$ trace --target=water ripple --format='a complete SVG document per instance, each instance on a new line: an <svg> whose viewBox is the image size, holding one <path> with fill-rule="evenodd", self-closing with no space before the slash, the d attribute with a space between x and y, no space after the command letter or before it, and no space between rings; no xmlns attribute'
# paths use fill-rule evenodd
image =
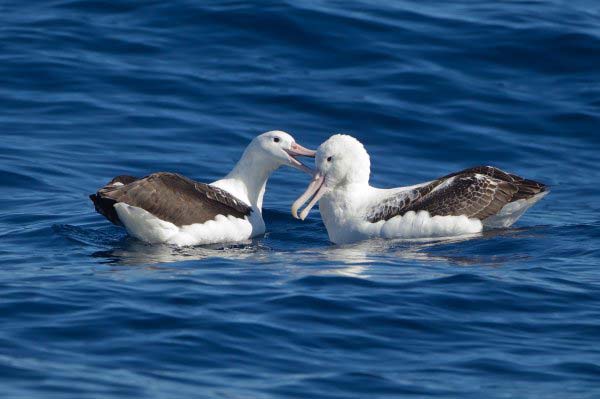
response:
<svg viewBox="0 0 600 399"><path fill-rule="evenodd" d="M0 73L2 105L0 116L0 312L5 320L0 333L0 379L5 397L219 397L242 398L483 397L598 398L600 313L598 169L600 109L600 51L599 8L595 2L399 2L337 1L193 2L52 0L22 3L10 0L0 3ZM301 223L290 217L289 207L307 181L297 171L281 170L273 176L265 199L268 234L243 243L190 248L143 244L96 215L87 196L118 173L141 176L160 170L175 171L203 181L217 180L231 167L253 135L272 129L286 129L307 147L315 147L333 132L348 132L363 141L372 156L373 184L382 187L416 184L467 166L490 163L550 184L553 192L524 216L515 228L451 240L415 241L370 240L356 245L332 246L317 212Z"/></svg>

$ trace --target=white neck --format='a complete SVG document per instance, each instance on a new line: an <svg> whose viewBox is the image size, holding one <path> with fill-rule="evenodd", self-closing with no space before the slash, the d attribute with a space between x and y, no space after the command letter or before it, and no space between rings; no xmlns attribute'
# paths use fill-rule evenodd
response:
<svg viewBox="0 0 600 399"><path fill-rule="evenodd" d="M261 213L263 200L267 182L270 176L280 165L273 160L258 154L256 150L249 146L244 153L242 157L230 173L222 179L211 184L227 191L238 198L247 202L255 209Z"/></svg>

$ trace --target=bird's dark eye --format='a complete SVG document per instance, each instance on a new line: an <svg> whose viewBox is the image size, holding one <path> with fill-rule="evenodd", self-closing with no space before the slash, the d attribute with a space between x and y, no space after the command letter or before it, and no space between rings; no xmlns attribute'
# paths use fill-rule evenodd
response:
<svg viewBox="0 0 600 399"><path fill-rule="evenodd" d="M332 160L332 156L330 156L327 158L327 162L331 162Z"/></svg>
<svg viewBox="0 0 600 399"><path fill-rule="evenodd" d="M277 143L280 142L280 138L278 137L276 137L272 140L275 140L273 141Z"/></svg>

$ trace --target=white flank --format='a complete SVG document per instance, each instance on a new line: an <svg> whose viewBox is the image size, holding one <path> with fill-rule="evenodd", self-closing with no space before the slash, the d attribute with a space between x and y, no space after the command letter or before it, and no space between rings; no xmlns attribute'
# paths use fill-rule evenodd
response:
<svg viewBox="0 0 600 399"><path fill-rule="evenodd" d="M166 243L180 246L197 245L242 241L253 236L253 227L247 218L242 219L231 216L218 215L215 219L201 224L195 224L179 227L172 223L161 220L143 209L122 203L117 203L115 208L120 219L130 235L148 243Z"/></svg>
<svg viewBox="0 0 600 399"><path fill-rule="evenodd" d="M340 223L339 219L333 220L324 215L323 219L327 228L330 240L337 244L352 243L371 238L402 239L429 238L454 237L473 234L481 232L483 228L481 221L476 219L470 219L465 216L437 216L431 217L427 211L421 211L417 213L411 211L401 216L397 216L385 221L374 223L369 222L362 217L354 218L349 218ZM322 214L325 207L321 206Z"/></svg>
<svg viewBox="0 0 600 399"><path fill-rule="evenodd" d="M397 216L384 223L381 229L381 236L385 238L419 238L442 237L447 237L478 233L482 230L482 224L480 220L476 219L470 219L465 216L437 216L431 217L427 211L420 211L417 213L411 211L401 216Z"/></svg>

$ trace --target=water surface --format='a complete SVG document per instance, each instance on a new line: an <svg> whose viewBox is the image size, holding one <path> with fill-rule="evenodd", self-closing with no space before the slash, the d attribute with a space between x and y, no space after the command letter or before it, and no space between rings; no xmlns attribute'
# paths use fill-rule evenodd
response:
<svg viewBox="0 0 600 399"><path fill-rule="evenodd" d="M594 1L427 2L411 1L162 2L54 0L23 2L7 0L0 5L0 377L4 398L166 398L183 397L276 398L436 398L596 398L600 393L600 193L598 189L600 141L600 6ZM331 245L317 211L304 222L293 220L288 209L309 181L295 170L278 170L269 184L265 202L268 233L248 243L204 248L151 247L131 238L96 214L87 196L115 175L173 171L208 183L229 171L252 136L274 128L291 132L303 146L315 147L334 132L348 132L364 142L372 157L374 186L413 185L472 165L491 164L551 185L553 191L511 228L461 240L426 242L371 241L349 246Z"/></svg>

